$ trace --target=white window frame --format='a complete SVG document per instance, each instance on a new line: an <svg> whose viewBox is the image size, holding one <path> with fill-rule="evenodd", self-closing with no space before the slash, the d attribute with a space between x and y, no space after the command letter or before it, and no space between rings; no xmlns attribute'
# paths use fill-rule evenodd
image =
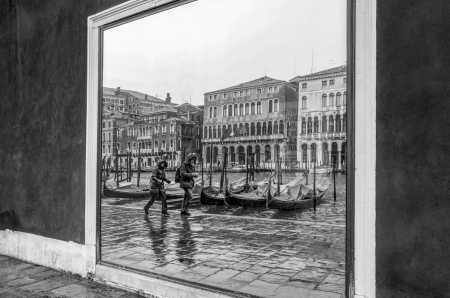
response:
<svg viewBox="0 0 450 298"><path fill-rule="evenodd" d="M355 147L354 174L355 180L354 221L354 284L350 293L354 297L375 298L375 202L376 110L376 0L349 0L349 10L354 10L355 33L354 52L355 65L354 76L354 96L365 100L362 104L355 103ZM97 241L97 170L99 145L98 140L99 96L99 70L101 43L100 33L103 26L138 15L142 18L148 11L164 5L173 4L175 0L131 0L88 17L87 22L88 43L87 58L87 107L86 130L85 217L85 256L86 267L95 279L133 290L139 290L156 296L167 297L225 297L227 295L191 286L119 269L97 263L96 251Z"/></svg>

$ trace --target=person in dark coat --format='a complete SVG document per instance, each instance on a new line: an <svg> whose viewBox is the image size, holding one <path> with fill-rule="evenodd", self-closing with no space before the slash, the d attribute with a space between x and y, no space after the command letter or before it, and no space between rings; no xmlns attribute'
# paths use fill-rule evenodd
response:
<svg viewBox="0 0 450 298"><path fill-rule="evenodd" d="M192 190L194 186L194 178L199 175L195 172L195 165L197 157L195 153L190 153L187 157L184 163L180 168L180 177L181 175L180 187L184 189L184 196L181 213L183 215L189 216L190 214L188 210L189 203L192 198Z"/></svg>
<svg viewBox="0 0 450 298"><path fill-rule="evenodd" d="M165 170L169 164L164 160L162 160L157 163L157 166L152 173L151 179L151 183L150 192L151 197L148 203L145 205L144 210L145 214L148 215L148 211L156 199L160 199L162 206L162 215L168 216L167 207L166 196L164 188L164 182L171 183L171 181L166 178Z"/></svg>

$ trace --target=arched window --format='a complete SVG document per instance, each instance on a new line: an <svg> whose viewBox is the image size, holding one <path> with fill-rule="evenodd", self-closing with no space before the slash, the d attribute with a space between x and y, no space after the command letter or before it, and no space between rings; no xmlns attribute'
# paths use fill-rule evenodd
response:
<svg viewBox="0 0 450 298"><path fill-rule="evenodd" d="M257 114L261 114L261 103L259 100L257 103Z"/></svg>
<svg viewBox="0 0 450 298"><path fill-rule="evenodd" d="M245 148L243 146L239 146L238 149L238 160L239 164L245 164Z"/></svg>
<svg viewBox="0 0 450 298"><path fill-rule="evenodd" d="M222 128L222 137L225 138L229 136L229 131L227 129L226 125L223 125Z"/></svg>
<svg viewBox="0 0 450 298"><path fill-rule="evenodd" d="M307 163L307 144L302 144L302 161L303 163Z"/></svg>
<svg viewBox="0 0 450 298"><path fill-rule="evenodd" d="M217 129L214 125L213 130L213 138L216 138L217 136Z"/></svg>
<svg viewBox="0 0 450 298"><path fill-rule="evenodd" d="M343 103L342 103L345 107L346 104L347 94L346 90L343 94Z"/></svg>
<svg viewBox="0 0 450 298"><path fill-rule="evenodd" d="M262 129L262 135L266 135L267 133L267 129L266 122L263 122Z"/></svg>
<svg viewBox="0 0 450 298"><path fill-rule="evenodd" d="M322 116L322 132L325 133L327 132L327 116L323 115L325 116Z"/></svg>
<svg viewBox="0 0 450 298"><path fill-rule="evenodd" d="M241 104L239 106L239 114L241 117L244 113L244 106L245 105Z"/></svg>
<svg viewBox="0 0 450 298"><path fill-rule="evenodd" d="M251 114L254 115L255 113L255 103L251 103Z"/></svg>
<svg viewBox="0 0 450 298"><path fill-rule="evenodd" d="M265 162L267 162L271 161L271 150L270 145L266 145L265 148Z"/></svg>
<svg viewBox="0 0 450 298"><path fill-rule="evenodd" d="M218 117L217 116L217 107L214 107L214 118Z"/></svg>
<svg viewBox="0 0 450 298"><path fill-rule="evenodd" d="M315 117L314 118L314 127L313 129L314 133L318 133L319 131L319 121L317 116Z"/></svg>
<svg viewBox="0 0 450 298"><path fill-rule="evenodd" d="M256 135L259 136L261 135L261 123L259 122L257 122L256 127Z"/></svg>
<svg viewBox="0 0 450 298"><path fill-rule="evenodd" d="M279 133L284 134L284 124L283 120L280 120L279 125Z"/></svg>
<svg viewBox="0 0 450 298"><path fill-rule="evenodd" d="M334 95L332 92L329 96L329 106L333 107L335 105L334 100Z"/></svg>
<svg viewBox="0 0 450 298"><path fill-rule="evenodd" d="M235 149L232 145L230 148L230 160L231 162L235 162Z"/></svg>
<svg viewBox="0 0 450 298"><path fill-rule="evenodd" d="M334 119L332 115L330 115L329 118L329 132L333 133L334 131Z"/></svg>
<svg viewBox="0 0 450 298"><path fill-rule="evenodd" d="M245 106L245 115L248 115L249 113L249 103L246 103Z"/></svg>
<svg viewBox="0 0 450 298"><path fill-rule="evenodd" d="M302 109L307 109L307 98L308 97L304 96L302 98Z"/></svg>
<svg viewBox="0 0 450 298"><path fill-rule="evenodd" d="M244 134L244 127L243 123L240 123L239 126L239 130L238 134L239 136L243 136Z"/></svg>
<svg viewBox="0 0 450 298"><path fill-rule="evenodd" d="M219 138L223 137L222 136L221 126L219 124L218 129L218 133L217 137Z"/></svg>
<svg viewBox="0 0 450 298"><path fill-rule="evenodd" d="M324 94L322 96L322 107L326 107L327 105L327 96L328 95Z"/></svg>
<svg viewBox="0 0 450 298"><path fill-rule="evenodd" d="M273 111L273 101L271 100L269 100L269 113L272 113Z"/></svg>
<svg viewBox="0 0 450 298"><path fill-rule="evenodd" d="M336 115L336 120L335 118L336 123L335 128L336 132L341 132L341 117L338 113L338 115Z"/></svg>
<svg viewBox="0 0 450 298"><path fill-rule="evenodd" d="M235 137L239 136L238 132L238 128L237 124L233 124L233 133L234 137Z"/></svg>
<svg viewBox="0 0 450 298"><path fill-rule="evenodd" d="M255 123L251 123L251 129L250 127L251 132L250 130L251 136L253 136L255 135Z"/></svg>
<svg viewBox="0 0 450 298"><path fill-rule="evenodd" d="M218 149L219 148L215 147L213 149L213 163L217 163L218 157Z"/></svg>
<svg viewBox="0 0 450 298"><path fill-rule="evenodd" d="M259 145L256 145L255 148L255 165L258 166L259 166L260 162L260 156L261 152L260 152L261 150Z"/></svg>
<svg viewBox="0 0 450 298"><path fill-rule="evenodd" d="M336 95L336 106L339 107L341 106L341 94L339 91Z"/></svg>
<svg viewBox="0 0 450 298"><path fill-rule="evenodd" d="M274 121L273 129L273 133L276 134L278 134L278 122L276 121Z"/></svg>
<svg viewBox="0 0 450 298"><path fill-rule="evenodd" d="M346 132L347 128L347 118L346 113L344 113L343 118L343 126L342 131L345 132Z"/></svg>
<svg viewBox="0 0 450 298"><path fill-rule="evenodd" d="M209 112L209 118L212 118L213 113L213 109L214 108L210 107Z"/></svg>
<svg viewBox="0 0 450 298"><path fill-rule="evenodd" d="M227 115L227 105L224 105L223 108L223 117L226 117Z"/></svg>
<svg viewBox="0 0 450 298"><path fill-rule="evenodd" d="M210 163L211 159L211 149L209 145L206 149L206 162L209 163Z"/></svg>
<svg viewBox="0 0 450 298"><path fill-rule="evenodd" d="M279 108L279 103L278 99L275 99L274 102L274 112L278 112Z"/></svg>
<svg viewBox="0 0 450 298"><path fill-rule="evenodd" d="M245 123L245 136L249 136L250 134L250 130L249 123Z"/></svg>
<svg viewBox="0 0 450 298"><path fill-rule="evenodd" d="M204 133L203 138L208 138L208 129L205 125L204 129Z"/></svg>
<svg viewBox="0 0 450 298"><path fill-rule="evenodd" d="M232 105L228 105L228 115L229 117L233 116L233 110Z"/></svg>
<svg viewBox="0 0 450 298"><path fill-rule="evenodd" d="M271 135L272 133L272 122L270 121L268 121L268 126L267 131L268 135Z"/></svg>
<svg viewBox="0 0 450 298"><path fill-rule="evenodd" d="M213 138L212 127L209 127L209 138L212 139Z"/></svg>
<svg viewBox="0 0 450 298"><path fill-rule="evenodd" d="M329 156L328 147L328 143L324 142L322 145L322 162L324 165L328 165L329 163Z"/></svg>
<svg viewBox="0 0 450 298"><path fill-rule="evenodd" d="M306 134L306 120L303 116L302 120L301 129L301 134Z"/></svg>
<svg viewBox="0 0 450 298"><path fill-rule="evenodd" d="M307 133L310 134L312 133L312 118L310 117L308 117L307 128Z"/></svg>
<svg viewBox="0 0 450 298"><path fill-rule="evenodd" d="M317 151L316 148L316 144L314 143L312 144L311 145L311 162L314 163L316 162L316 155Z"/></svg>
<svg viewBox="0 0 450 298"><path fill-rule="evenodd" d="M238 105L236 104L234 104L234 111L233 115L236 116L238 115Z"/></svg>

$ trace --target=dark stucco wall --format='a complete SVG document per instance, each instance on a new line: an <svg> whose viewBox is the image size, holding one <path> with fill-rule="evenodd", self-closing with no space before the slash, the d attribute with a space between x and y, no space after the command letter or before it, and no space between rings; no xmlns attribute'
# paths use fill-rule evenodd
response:
<svg viewBox="0 0 450 298"><path fill-rule="evenodd" d="M448 0L405 0L401 1L378 1L377 114L377 197L376 235L377 297L450 297L450 87L450 37L450 24L449 19L450 4Z"/></svg>
<svg viewBox="0 0 450 298"><path fill-rule="evenodd" d="M85 137L87 34L86 19L90 15L121 2L112 0L106 1L96 0L12 1L1 2L0 28L1 40L0 84L1 88L0 147L0 226L7 227L63 240L84 243L84 205Z"/></svg>

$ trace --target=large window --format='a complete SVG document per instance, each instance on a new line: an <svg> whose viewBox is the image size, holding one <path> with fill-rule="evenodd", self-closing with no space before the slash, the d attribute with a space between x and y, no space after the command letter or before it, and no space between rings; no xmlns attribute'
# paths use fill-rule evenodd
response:
<svg viewBox="0 0 450 298"><path fill-rule="evenodd" d="M339 296L345 292L346 178L346 140L345 91L340 80L345 62L345 4L332 0L324 7L311 0L276 1L276 10L270 2L251 0L175 1L128 21L122 21L100 28L101 54L98 58L103 72L99 75L105 96L113 97L119 85L125 97L130 93L133 103L122 112L115 109L121 102L105 102L102 107L101 153L99 181L98 217L99 260L102 264L163 280L165 284L155 284L154 289L180 284L195 289L185 295L206 297L217 295L268 297L325 296ZM174 182L176 170L194 153L197 157L193 171L198 174L193 181L192 194L177 182L160 184L151 177L161 160L167 161L166 178ZM299 15L299 11L331 25L318 27ZM311 66L311 50L305 44L316 49L330 49L329 53L319 53ZM259 36L276 36L276 48L265 39ZM152 0L137 2L136 6L160 3ZM177 296L167 292L159 292L157 296ZM336 193L332 188L336 176Z"/></svg>

